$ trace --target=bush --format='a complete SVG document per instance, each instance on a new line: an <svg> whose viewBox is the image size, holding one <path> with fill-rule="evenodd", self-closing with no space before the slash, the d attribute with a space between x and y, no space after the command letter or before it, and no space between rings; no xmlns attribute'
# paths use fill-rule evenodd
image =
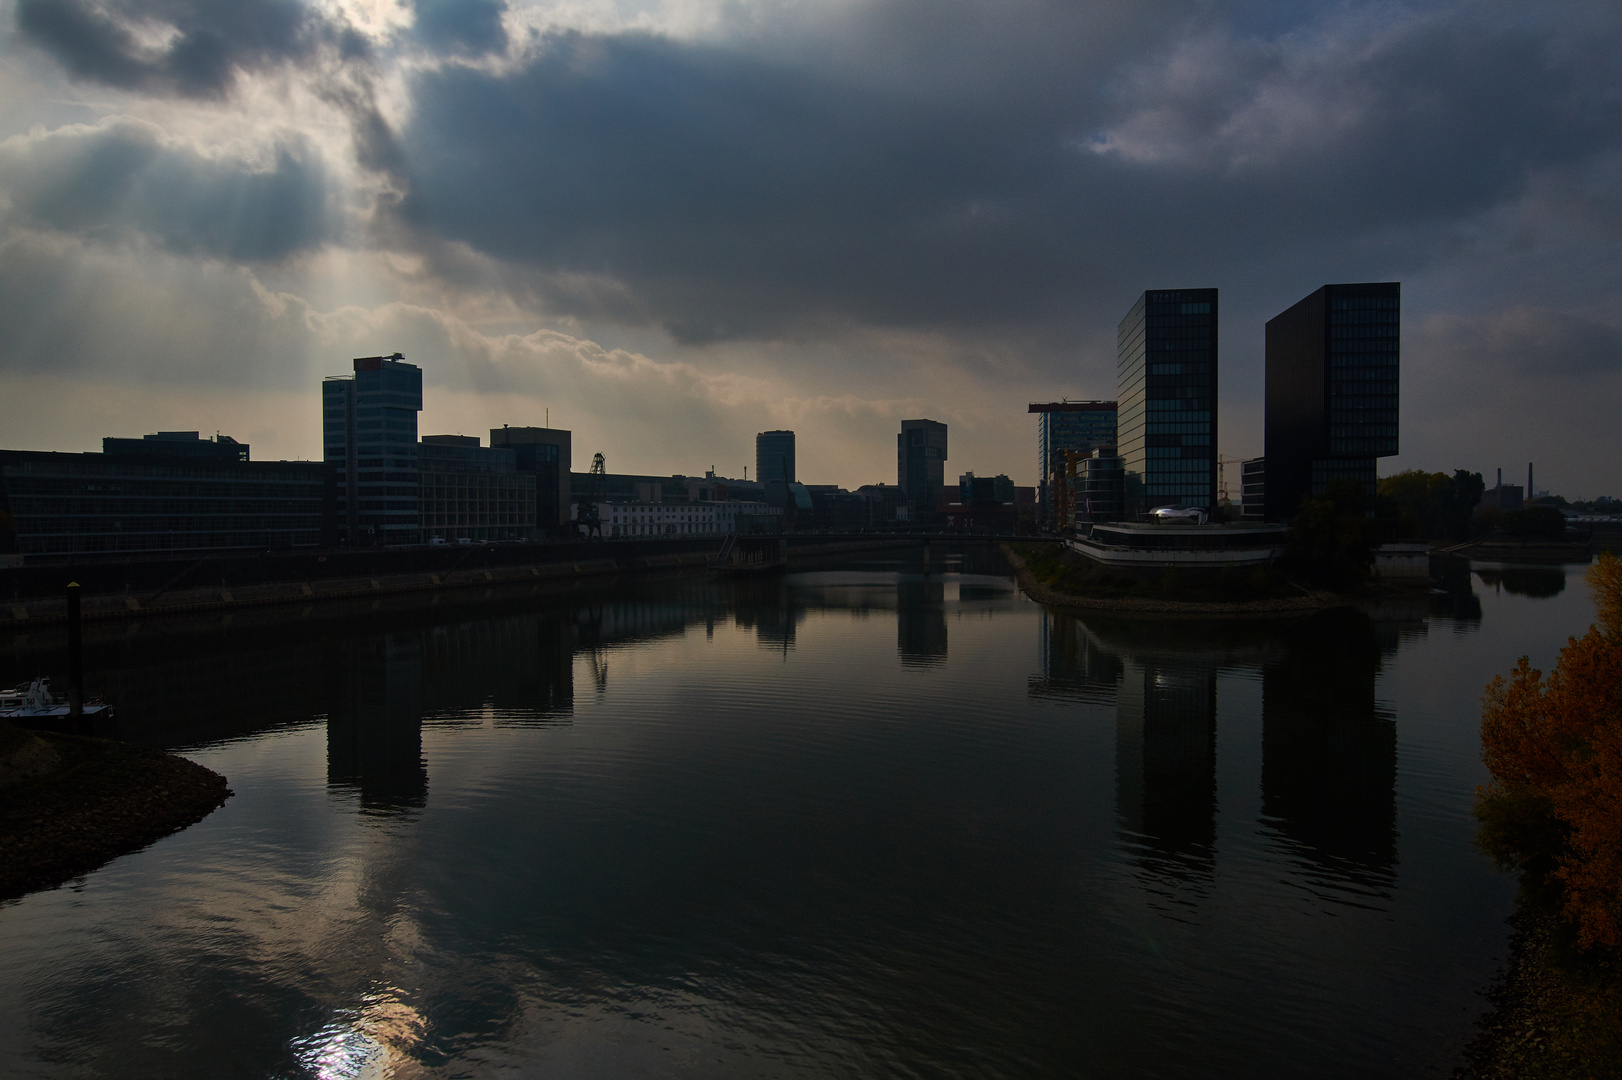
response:
<svg viewBox="0 0 1622 1080"><path fill-rule="evenodd" d="M1557 892L1582 948L1622 946L1622 566L1607 552L1591 567L1588 578L1600 619L1581 639L1571 638L1547 679L1523 657L1509 678L1495 678L1485 694L1482 727L1483 752L1493 782L1478 791L1476 812L1483 846L1503 865L1519 871L1530 890Z"/></svg>

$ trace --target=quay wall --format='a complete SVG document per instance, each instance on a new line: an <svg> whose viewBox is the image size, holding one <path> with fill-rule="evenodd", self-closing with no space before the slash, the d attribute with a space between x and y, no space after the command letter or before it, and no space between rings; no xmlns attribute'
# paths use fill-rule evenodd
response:
<svg viewBox="0 0 1622 1080"><path fill-rule="evenodd" d="M547 584L565 585L578 580L655 572L703 571L716 544L712 537L673 540L542 545L486 546L445 551L345 552L292 556L224 557L156 562L24 568L0 571L0 628L15 630L60 624L66 617L65 587L69 579L80 582L82 618L91 621L186 615L280 605L304 605L375 600L446 591ZM876 537L853 539L790 537L789 560L850 551L917 546L924 538Z"/></svg>

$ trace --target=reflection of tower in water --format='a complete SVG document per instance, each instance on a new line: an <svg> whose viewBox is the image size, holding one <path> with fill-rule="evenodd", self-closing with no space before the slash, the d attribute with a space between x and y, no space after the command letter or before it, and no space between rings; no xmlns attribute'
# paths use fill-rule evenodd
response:
<svg viewBox="0 0 1622 1080"><path fill-rule="evenodd" d="M340 646L329 673L327 748L328 785L358 788L364 808L386 811L424 807L427 797L427 776L421 741L421 645L416 635L394 634L351 640Z"/></svg>
<svg viewBox="0 0 1622 1080"><path fill-rule="evenodd" d="M1043 610L1038 623L1038 641L1041 675L1029 678L1028 691L1031 697L1069 699L1106 704L1116 703L1122 668L1119 657L1100 648L1076 617Z"/></svg>
<svg viewBox="0 0 1622 1080"><path fill-rule="evenodd" d="M939 578L927 577L921 580L902 580L898 582L897 627L898 647L901 663L908 666L936 666L945 662L948 652L948 633L944 607L946 585Z"/></svg>
<svg viewBox="0 0 1622 1080"><path fill-rule="evenodd" d="M1396 856L1395 802L1396 736L1394 717L1375 701L1375 680L1380 668L1380 648L1373 625L1361 612L1328 613L1290 637L1287 655L1263 669L1262 809L1265 824L1285 840L1289 848L1336 884L1360 890L1383 890L1391 884Z"/></svg>
<svg viewBox="0 0 1622 1080"><path fill-rule="evenodd" d="M1121 823L1143 867L1155 876L1178 883L1210 878L1214 864L1216 784L1215 779L1216 678L1213 666L1193 662L1123 657L1117 704L1117 801Z"/></svg>

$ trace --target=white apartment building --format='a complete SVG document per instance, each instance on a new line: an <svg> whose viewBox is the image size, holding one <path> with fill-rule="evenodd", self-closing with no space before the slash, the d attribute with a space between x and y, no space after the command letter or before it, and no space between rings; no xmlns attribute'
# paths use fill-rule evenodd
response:
<svg viewBox="0 0 1622 1080"><path fill-rule="evenodd" d="M718 535L737 531L739 517L781 516L782 509L759 502L725 501L683 503L599 503L599 518L605 538Z"/></svg>

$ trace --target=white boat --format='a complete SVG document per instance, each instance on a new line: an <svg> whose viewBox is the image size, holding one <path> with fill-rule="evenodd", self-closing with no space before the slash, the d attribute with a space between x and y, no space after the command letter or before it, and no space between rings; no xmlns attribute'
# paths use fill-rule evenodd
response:
<svg viewBox="0 0 1622 1080"><path fill-rule="evenodd" d="M70 718L71 710L68 701L51 693L49 677L42 676L11 690L0 691L0 719L25 722L35 722ZM108 719L113 716L113 707L97 699L89 699L82 705L83 718Z"/></svg>

